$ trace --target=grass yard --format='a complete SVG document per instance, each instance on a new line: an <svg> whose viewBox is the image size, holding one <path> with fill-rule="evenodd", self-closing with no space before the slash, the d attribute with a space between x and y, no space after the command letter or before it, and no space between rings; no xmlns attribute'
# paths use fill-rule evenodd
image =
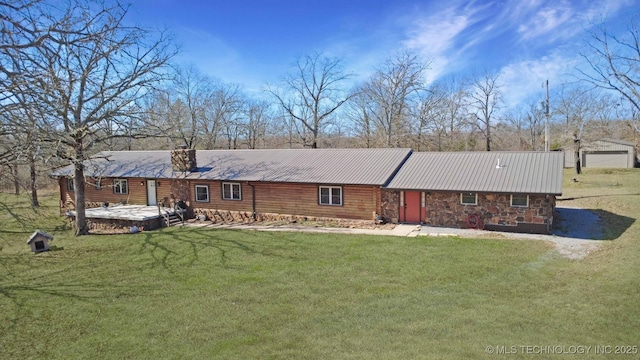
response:
<svg viewBox="0 0 640 360"><path fill-rule="evenodd" d="M55 195L43 199L44 206L34 212L25 197L0 194L0 359L170 358L279 359L440 359L549 358L548 351L565 352L552 358L638 358L640 342L640 219L640 173L637 169L597 171L587 168L575 183L569 180L576 176L566 171L563 199L558 205L597 208L616 238L580 262L560 257L551 245L541 241L440 238L413 238L219 230L177 227L132 235L94 235L76 238L58 213ZM53 251L33 255L25 242L36 227L55 235ZM615 350L635 353L616 356Z"/></svg>

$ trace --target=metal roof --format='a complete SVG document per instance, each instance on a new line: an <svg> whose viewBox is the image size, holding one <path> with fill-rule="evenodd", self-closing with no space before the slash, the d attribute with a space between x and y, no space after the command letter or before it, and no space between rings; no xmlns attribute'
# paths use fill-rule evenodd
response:
<svg viewBox="0 0 640 360"><path fill-rule="evenodd" d="M428 190L471 192L524 193L531 194L548 194L561 195L562 191L563 161L563 154L559 152L495 152L433 152L413 153L386 188L402 190Z"/></svg>
<svg viewBox="0 0 640 360"><path fill-rule="evenodd" d="M171 164L170 151L107 151L97 154L92 160L85 162L85 176L104 177L179 178L238 181L254 181L308 183L385 185L411 153L411 149L272 149L250 150L196 150L197 170L189 173L173 172ZM73 172L72 165L53 171L52 176L71 176Z"/></svg>
<svg viewBox="0 0 640 360"><path fill-rule="evenodd" d="M635 147L635 143L633 142L616 139L606 138L602 138L604 139L599 139L598 141L608 142L617 144L621 145L632 146L630 147Z"/></svg>

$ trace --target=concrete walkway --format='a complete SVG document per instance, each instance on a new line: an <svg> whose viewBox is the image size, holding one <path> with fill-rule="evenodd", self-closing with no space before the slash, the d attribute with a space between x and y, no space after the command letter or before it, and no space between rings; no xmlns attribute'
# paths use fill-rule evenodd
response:
<svg viewBox="0 0 640 360"><path fill-rule="evenodd" d="M269 231L297 231L319 233L354 234L376 235L397 236L417 236L420 228L420 225L407 225L401 224L396 226L392 229L374 229L344 228L316 227L292 224L286 225L266 225L244 224L223 224L201 223L188 223L187 226L197 226L211 228L248 230Z"/></svg>

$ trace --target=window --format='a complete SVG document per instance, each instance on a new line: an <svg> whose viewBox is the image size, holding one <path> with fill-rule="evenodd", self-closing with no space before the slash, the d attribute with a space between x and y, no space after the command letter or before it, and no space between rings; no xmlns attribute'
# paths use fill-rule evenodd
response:
<svg viewBox="0 0 640 360"><path fill-rule="evenodd" d="M101 180L102 179L99 178L95 179L95 188L96 190L100 190L101 188Z"/></svg>
<svg viewBox="0 0 640 360"><path fill-rule="evenodd" d="M114 194L128 194L128 184L126 179L115 179L114 178L113 183Z"/></svg>
<svg viewBox="0 0 640 360"><path fill-rule="evenodd" d="M205 185L195 185L195 189L196 199L194 199L198 202L209 202L209 187Z"/></svg>
<svg viewBox="0 0 640 360"><path fill-rule="evenodd" d="M222 183L223 193L223 199L226 200L241 200L241 187L239 183Z"/></svg>
<svg viewBox="0 0 640 360"><path fill-rule="evenodd" d="M511 197L511 206L516 207L528 207L528 195L516 194L512 194Z"/></svg>
<svg viewBox="0 0 640 360"><path fill-rule="evenodd" d="M477 194L475 193L461 193L461 204L468 205L477 205Z"/></svg>
<svg viewBox="0 0 640 360"><path fill-rule="evenodd" d="M75 191L74 179L72 178L68 178L67 181L67 190L70 191Z"/></svg>
<svg viewBox="0 0 640 360"><path fill-rule="evenodd" d="M342 187L323 186L319 186L319 203L322 205L342 205Z"/></svg>

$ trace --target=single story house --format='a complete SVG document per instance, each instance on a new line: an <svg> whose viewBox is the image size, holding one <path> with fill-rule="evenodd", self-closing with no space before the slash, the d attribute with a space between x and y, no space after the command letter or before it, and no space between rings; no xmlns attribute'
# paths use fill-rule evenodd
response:
<svg viewBox="0 0 640 360"><path fill-rule="evenodd" d="M89 207L101 206L102 202L155 205L161 202L168 206L181 201L188 207L190 215L203 215L210 217L217 211L241 212L251 217L260 214L283 214L304 216L372 220L380 208L380 192L411 153L410 149L281 149L259 150L201 150L183 149L168 151L104 151L86 163L85 174L87 181L85 188L85 200ZM59 177L60 199L65 211L74 208L73 181L69 176L73 174L73 168L69 166L56 171L53 175Z"/></svg>
<svg viewBox="0 0 640 360"><path fill-rule="evenodd" d="M481 228L546 233L551 227L556 196L562 193L562 153L517 152L414 153L409 149L389 149L274 149L252 150L201 150L181 149L169 151L104 151L85 163L85 200L88 208L103 206L105 202L155 206L161 203L168 207L181 202L188 208L188 216L202 216L210 218L221 212L240 214L241 218L262 218L270 214L367 220L383 219L395 223L423 223L432 225ZM67 165L51 174L59 179L61 212L74 209L73 168Z"/></svg>
<svg viewBox="0 0 640 360"><path fill-rule="evenodd" d="M637 164L637 150L635 143L621 140L609 139L602 139L591 142L584 142L579 152L581 167L588 168L634 168ZM564 162L564 167L570 168L575 166L575 151L572 145L562 147L565 155Z"/></svg>
<svg viewBox="0 0 640 360"><path fill-rule="evenodd" d="M435 226L479 228L504 231L540 233L550 233L555 207L555 198L562 193L563 158L560 152L492 152L447 152L413 153L385 189L386 201L400 205L387 207L387 215L392 214L404 223L422 223Z"/></svg>

